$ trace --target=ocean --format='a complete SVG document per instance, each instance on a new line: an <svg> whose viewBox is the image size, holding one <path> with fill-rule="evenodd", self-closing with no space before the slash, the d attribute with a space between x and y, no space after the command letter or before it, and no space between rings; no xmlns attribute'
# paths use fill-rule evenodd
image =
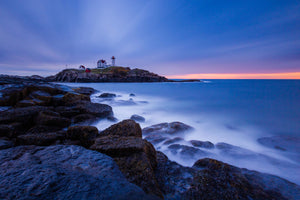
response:
<svg viewBox="0 0 300 200"><path fill-rule="evenodd" d="M186 166L192 166L194 162L201 158L209 157L240 167L276 175L287 179L295 183L300 184L300 99L300 80L206 80L202 82L174 82L152 83L62 83L74 87L81 86L92 87L100 92L91 96L92 102L105 103L111 105L115 116L118 120L128 119L134 114L142 116L147 120L139 124L142 128L161 123L179 121L191 126L195 129L179 136L184 139L179 144L191 146L190 140L210 141L220 148L202 149L207 154L188 157L172 153L164 143L155 144L155 148L163 152L172 160ZM94 124L100 131L117 122L112 122L105 119ZM115 93L117 97L112 100L103 99L98 97L103 92ZM224 144L218 146L218 142ZM267 140L260 140L267 137Z"/></svg>

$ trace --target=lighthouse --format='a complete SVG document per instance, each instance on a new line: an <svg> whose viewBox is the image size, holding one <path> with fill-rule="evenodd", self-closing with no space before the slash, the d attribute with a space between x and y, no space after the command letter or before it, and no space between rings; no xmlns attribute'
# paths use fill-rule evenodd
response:
<svg viewBox="0 0 300 200"><path fill-rule="evenodd" d="M116 59L113 55L111 59L112 59L112 66L115 66L115 59Z"/></svg>

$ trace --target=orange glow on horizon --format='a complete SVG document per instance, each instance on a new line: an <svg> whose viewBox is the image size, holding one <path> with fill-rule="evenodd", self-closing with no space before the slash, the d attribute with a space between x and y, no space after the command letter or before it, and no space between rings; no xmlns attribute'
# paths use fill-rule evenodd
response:
<svg viewBox="0 0 300 200"><path fill-rule="evenodd" d="M167 78L172 79L300 79L300 72L291 72L287 73L263 73L243 74L218 74L214 73L210 74L192 74L178 75L174 75L166 76Z"/></svg>

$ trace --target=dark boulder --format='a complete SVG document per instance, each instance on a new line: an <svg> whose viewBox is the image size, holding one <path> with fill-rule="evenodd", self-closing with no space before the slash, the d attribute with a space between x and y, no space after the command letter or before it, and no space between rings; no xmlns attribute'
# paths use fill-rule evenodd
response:
<svg viewBox="0 0 300 200"><path fill-rule="evenodd" d="M85 101L90 102L90 97L87 95L80 94L73 92L69 92L65 94L64 93L63 100L64 104L67 105L72 105Z"/></svg>
<svg viewBox="0 0 300 200"><path fill-rule="evenodd" d="M55 111L59 113L63 116L66 117L74 117L81 114L88 114L92 115L96 117L103 118L110 116L114 115L113 114L111 106L105 104L101 104L88 102L78 102L78 103L72 106L60 106L55 108Z"/></svg>
<svg viewBox="0 0 300 200"><path fill-rule="evenodd" d="M29 106L31 107L17 108L16 108L0 112L0 124L4 124L18 122L22 123L25 127L32 126L33 123L34 124L35 119L39 112L44 111L49 109L50 108L39 106Z"/></svg>
<svg viewBox="0 0 300 200"><path fill-rule="evenodd" d="M100 133L101 136L105 136L109 135L113 136L121 136L123 137L132 136L141 138L142 137L142 133L141 128L139 124L132 120L124 120L120 122L111 126Z"/></svg>
<svg viewBox="0 0 300 200"><path fill-rule="evenodd" d="M21 100L25 97L24 90L21 84L19 85L14 85L6 87L2 87L2 90L0 87L0 106L14 106L17 102Z"/></svg>
<svg viewBox="0 0 300 200"><path fill-rule="evenodd" d="M278 191L274 190L266 189L258 185L251 181L243 174L241 169L227 164L213 159L206 158L199 160L194 164L193 168L200 170L194 177L193 183L190 189L186 192L186 196L190 198L197 197L204 199L265 199L286 199Z"/></svg>
<svg viewBox="0 0 300 200"><path fill-rule="evenodd" d="M169 145L175 143L184 141L183 138L179 137L177 137L170 139L166 140L163 144L165 145Z"/></svg>
<svg viewBox="0 0 300 200"><path fill-rule="evenodd" d="M156 165L156 153L153 147L150 143L145 140L141 138L129 136L124 137L116 135L111 135L113 136L104 136L98 137L95 141L95 142L90 148L92 149L108 155L112 157L117 157L130 156L131 154L144 152L151 161L152 164L151 164L154 169Z"/></svg>
<svg viewBox="0 0 300 200"><path fill-rule="evenodd" d="M168 134L173 135L177 134L182 133L193 130L194 129L190 126L180 122L173 122L171 123L164 123L153 125L149 127L147 127L143 129L143 133L144 135L155 134Z"/></svg>
<svg viewBox="0 0 300 200"><path fill-rule="evenodd" d="M93 88L89 87L79 87L77 88L72 88L75 92L81 94L86 95L90 95L98 91Z"/></svg>
<svg viewBox="0 0 300 200"><path fill-rule="evenodd" d="M102 93L102 94L98 96L101 98L112 98L116 97L116 94L110 93Z"/></svg>
<svg viewBox="0 0 300 200"><path fill-rule="evenodd" d="M168 139L168 138L158 134L151 134L153 135L149 135L145 137L145 139L154 145L155 145L164 141Z"/></svg>
<svg viewBox="0 0 300 200"><path fill-rule="evenodd" d="M125 199L132 199L136 200L145 199L156 199L147 195L137 186L127 181L112 158L98 152L92 151L79 146L73 146L57 145L48 147L24 146L16 147L0 151L0 178L0 199L114 199L118 200Z"/></svg>
<svg viewBox="0 0 300 200"><path fill-rule="evenodd" d="M141 138L130 136L126 136L113 135L107 136L100 137L96 139L94 144L89 149L95 150L108 155L114 158L120 169L129 181L139 186L147 193L153 194L162 197L161 192L157 184L154 173L157 164L156 157L156 152L154 148L150 143L145 140Z"/></svg>
<svg viewBox="0 0 300 200"><path fill-rule="evenodd" d="M135 115L133 115L129 118L131 119L138 122L145 122L145 118L139 115L133 114Z"/></svg>
<svg viewBox="0 0 300 200"><path fill-rule="evenodd" d="M71 120L67 118L63 117L61 117L59 113L51 111L47 110L49 111L41 111L37 117L36 122L36 124L48 126L61 127L61 128L69 126L71 124Z"/></svg>
<svg viewBox="0 0 300 200"><path fill-rule="evenodd" d="M164 153L158 151L157 154L157 161L158 163L155 172L156 179L159 185L159 187L163 193L164 197L164 199L177 200L184 199L188 199L188 198L184 198L184 195L186 191L190 188L193 181L193 178L196 172L196 170L188 167L184 167L180 165L175 162L170 161L167 156L163 154ZM189 198L191 199L201 199L199 198Z"/></svg>
<svg viewBox="0 0 300 200"><path fill-rule="evenodd" d="M131 97L135 97L136 95L132 93L130 93L129 96Z"/></svg>
<svg viewBox="0 0 300 200"><path fill-rule="evenodd" d="M193 168L188 167L184 167L176 163L171 161L161 152L157 152L157 160L158 164L155 172L157 181L164 195L165 199L202 199L206 200L215 199L276 199L298 199L300 189L297 185L275 176L239 168L208 158L199 160L194 164Z"/></svg>
<svg viewBox="0 0 300 200"><path fill-rule="evenodd" d="M190 142L193 146L197 147L210 149L214 148L214 144L208 141L191 140Z"/></svg>
<svg viewBox="0 0 300 200"><path fill-rule="evenodd" d="M88 114L82 114L78 115L77 114L74 118L73 116L73 122L76 123L80 123L87 122L91 123L97 119L94 115Z"/></svg>
<svg viewBox="0 0 300 200"><path fill-rule="evenodd" d="M34 91L28 96L33 99L38 99L45 102L46 104L50 104L52 97L48 92L42 91Z"/></svg>
<svg viewBox="0 0 300 200"><path fill-rule="evenodd" d="M80 111L81 114L89 114L93 115L97 117L104 118L110 116L114 115L113 114L111 106L104 104L95 103L87 102L83 102L85 103L80 103L73 107L74 110L76 110Z"/></svg>
<svg viewBox="0 0 300 200"><path fill-rule="evenodd" d="M87 148L91 146L94 142L94 140L98 135L98 130L96 127L90 126L71 126L73 127L69 127L67 131L66 138L67 139L78 141L80 145L85 147Z"/></svg>
<svg viewBox="0 0 300 200"><path fill-rule="evenodd" d="M61 143L61 141L65 139L65 131L58 131L54 132L50 132L31 134L26 134L17 136L17 140L16 141L17 145L30 145L45 146L54 145L60 143Z"/></svg>

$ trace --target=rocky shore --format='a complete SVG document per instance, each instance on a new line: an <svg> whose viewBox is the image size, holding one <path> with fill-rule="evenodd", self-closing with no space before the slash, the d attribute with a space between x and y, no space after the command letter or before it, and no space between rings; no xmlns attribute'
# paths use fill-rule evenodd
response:
<svg viewBox="0 0 300 200"><path fill-rule="evenodd" d="M153 147L158 140L167 142L172 145L172 141L166 140L164 135L187 131L193 128L178 122L169 124L164 123L141 129L140 125L131 119L119 122L100 132L96 127L90 126L93 122L104 118L114 120L112 108L105 104L92 103L89 96L96 91L92 88L81 87L75 88L49 83L36 77L27 78L0 76L0 199L300 199L300 186L279 177L272 175L235 167L216 160L207 158L198 160L192 167L185 167L169 160L167 156ZM212 148L213 144L207 142L191 141L194 146L205 146L205 148ZM183 146L178 146L173 149L184 148Z"/></svg>
<svg viewBox="0 0 300 200"><path fill-rule="evenodd" d="M176 82L178 81L171 80L164 77L148 71L140 69L134 68L136 69L131 69L128 67L110 67L105 69L93 69L88 73L83 70L73 69L66 69L60 72L53 76L46 77L45 80L51 82ZM198 82L200 80L192 79L190 80L182 80L177 82Z"/></svg>

